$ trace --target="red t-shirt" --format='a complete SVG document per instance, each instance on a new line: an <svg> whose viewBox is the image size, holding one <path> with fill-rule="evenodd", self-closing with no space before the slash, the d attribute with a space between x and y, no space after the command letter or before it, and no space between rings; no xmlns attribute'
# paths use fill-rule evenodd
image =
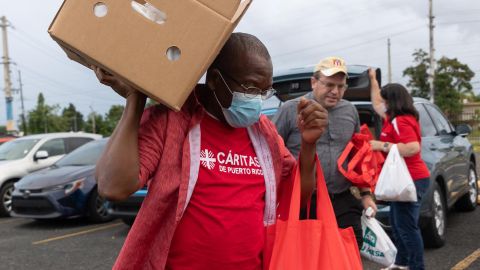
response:
<svg viewBox="0 0 480 270"><path fill-rule="evenodd" d="M418 122L413 116L407 115L402 115L395 118L397 124L398 134L394 127L394 126L387 116L385 122L384 120L382 131L380 136L380 140L393 143L404 143L404 144L417 141L421 144L421 136L420 127ZM429 171L425 163L421 158L421 152L409 157L404 157L405 161L413 180L417 180L430 177Z"/></svg>
<svg viewBox="0 0 480 270"><path fill-rule="evenodd" d="M226 126L206 114L201 123L201 143L200 168L197 182L191 198L185 212L176 229L171 246L166 269L261 269L264 240L264 227L263 223L265 187L264 177L246 128L234 129Z"/></svg>

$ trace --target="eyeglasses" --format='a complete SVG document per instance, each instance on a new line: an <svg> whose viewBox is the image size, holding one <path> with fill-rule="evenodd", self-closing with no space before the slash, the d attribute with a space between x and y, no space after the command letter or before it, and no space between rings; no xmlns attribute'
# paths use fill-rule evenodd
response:
<svg viewBox="0 0 480 270"><path fill-rule="evenodd" d="M324 82L324 81L320 79L315 77L316 80L323 84L328 91L332 91L333 90L337 87L339 91L345 91L348 87L348 85L346 84L337 84L328 82Z"/></svg>
<svg viewBox="0 0 480 270"><path fill-rule="evenodd" d="M257 87L253 86L246 86L242 84L236 80L232 77L225 73L224 72L222 76L222 73L220 72L221 77L230 92L232 92L225 81L223 77L223 75L234 82L238 85L242 87L244 91L239 93L243 93L246 98L248 98L252 99L260 95L263 101L273 96L276 92L276 90L271 87L269 89L263 90Z"/></svg>

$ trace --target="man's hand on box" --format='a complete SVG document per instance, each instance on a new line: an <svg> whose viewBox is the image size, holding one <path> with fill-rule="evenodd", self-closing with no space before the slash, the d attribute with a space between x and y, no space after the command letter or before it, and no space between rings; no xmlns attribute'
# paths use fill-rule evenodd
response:
<svg viewBox="0 0 480 270"><path fill-rule="evenodd" d="M297 107L297 124L299 129L301 133L303 142L310 144L315 144L324 132L328 124L328 113L326 109L322 107L319 103L312 100L308 100L302 97Z"/></svg>
<svg viewBox="0 0 480 270"><path fill-rule="evenodd" d="M91 67L94 71L100 83L109 86L116 92L123 97L126 98L132 94L138 94L139 92L113 75L104 70L100 68L95 66L91 66Z"/></svg>

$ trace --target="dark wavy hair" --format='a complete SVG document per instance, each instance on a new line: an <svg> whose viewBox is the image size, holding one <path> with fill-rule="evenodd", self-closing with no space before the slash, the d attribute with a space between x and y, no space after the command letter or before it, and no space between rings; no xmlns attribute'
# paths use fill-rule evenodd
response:
<svg viewBox="0 0 480 270"><path fill-rule="evenodd" d="M380 94L383 99L385 100L387 108L386 114L392 119L400 115L411 115L415 117L418 122L419 114L413 104L413 99L404 86L400 84L395 83L391 83L382 87Z"/></svg>

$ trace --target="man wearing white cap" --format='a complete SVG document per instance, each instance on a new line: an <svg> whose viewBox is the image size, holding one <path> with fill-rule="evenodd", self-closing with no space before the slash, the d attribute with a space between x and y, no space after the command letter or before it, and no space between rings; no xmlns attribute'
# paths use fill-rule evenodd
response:
<svg viewBox="0 0 480 270"><path fill-rule="evenodd" d="M342 98L347 88L347 68L343 59L336 57L326 57L315 66L311 80L312 91L302 97L288 101L279 109L273 120L279 133L283 138L287 147L295 157L300 152L300 134L296 124L296 107L300 100L304 98L314 100L328 110L328 127L316 144L316 150L322 166L328 189L339 227L344 228L353 227L360 248L362 244L362 235L361 220L362 210L372 207L374 216L377 208L371 196L369 189L360 189L361 201L352 194L350 188L352 184L337 170L337 160L354 134L359 131L360 123L357 109L350 103ZM310 217L316 217L316 196L312 195Z"/></svg>

